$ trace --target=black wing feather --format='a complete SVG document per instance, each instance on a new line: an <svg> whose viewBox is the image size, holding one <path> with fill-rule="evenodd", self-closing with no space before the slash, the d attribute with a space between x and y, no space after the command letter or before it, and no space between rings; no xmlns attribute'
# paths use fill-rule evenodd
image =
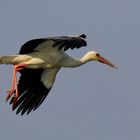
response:
<svg viewBox="0 0 140 140"><path fill-rule="evenodd" d="M59 50L63 50L65 51L69 49L73 49L75 48L79 49L80 47L88 45L87 44L86 40L85 42L86 35L84 34L81 35L77 37L62 36L56 37L50 37L44 38L34 39L29 41L22 45L21 50L20 48L19 54L25 54L30 53L35 51L35 50L38 46L46 41L48 41L52 40L54 42L52 47L58 47Z"/></svg>
<svg viewBox="0 0 140 140"><path fill-rule="evenodd" d="M75 48L79 49L80 47L88 45L87 44L87 42L85 40L86 36L83 34L78 37L71 37L65 36L58 38L55 39L54 37L55 44L54 42L53 47L58 47L58 49L63 49L65 51L69 49L74 49Z"/></svg>
<svg viewBox="0 0 140 140"><path fill-rule="evenodd" d="M17 101L13 106L13 110L15 110L17 107L17 114L21 112L21 115L23 115L26 111L28 115L32 110L35 110L40 106L47 96L51 88L49 89L47 89L41 81L41 75L43 71L42 69L22 69L24 70L20 70L21 75L20 78L18 85L18 87L19 97ZM14 99L14 97L13 97L10 102L11 103L13 103Z"/></svg>
<svg viewBox="0 0 140 140"><path fill-rule="evenodd" d="M30 53L34 51L36 47L39 47L37 46L46 41L45 37L44 39L42 38L39 39L34 39L29 41L22 45L21 50L20 48L19 54L25 54Z"/></svg>

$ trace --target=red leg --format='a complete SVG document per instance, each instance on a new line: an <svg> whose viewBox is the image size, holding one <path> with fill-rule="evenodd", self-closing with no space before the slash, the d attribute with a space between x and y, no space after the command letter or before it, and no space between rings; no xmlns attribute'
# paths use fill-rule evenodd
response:
<svg viewBox="0 0 140 140"><path fill-rule="evenodd" d="M6 98L6 101L8 101L8 100L12 95L13 93L14 95L15 85L16 83L16 89L15 96L15 100L17 100L18 96L17 83L16 72L19 70L24 69L25 64L16 64L18 65L14 65L13 74L13 78L11 88L9 92L8 90L8 94Z"/></svg>
<svg viewBox="0 0 140 140"><path fill-rule="evenodd" d="M15 104L18 98L18 94L17 83L17 77L15 75L15 85L16 85L15 89L16 87L15 92L13 103L13 106Z"/></svg>

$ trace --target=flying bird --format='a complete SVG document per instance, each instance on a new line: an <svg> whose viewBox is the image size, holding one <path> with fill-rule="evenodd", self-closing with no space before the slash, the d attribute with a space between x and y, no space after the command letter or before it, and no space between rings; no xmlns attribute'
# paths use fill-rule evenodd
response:
<svg viewBox="0 0 140 140"><path fill-rule="evenodd" d="M51 37L35 39L29 41L22 45L21 50L20 48L19 54L13 55L1 56L0 59L0 64L12 64L13 66L13 77L11 87L6 98L7 102L10 98L10 103L12 106L12 110L16 110L16 114L21 113L21 115L26 114L24 113L28 114L32 111L35 111L42 103L47 96L53 85L57 74L61 67L67 68L72 68L80 66L90 61L98 61L102 63L106 64L113 68L118 68L98 53L94 51L91 51L87 53L81 58L80 59L74 58L64 52L69 49L73 49L72 50L76 48L78 49L82 47L87 46L86 37L85 33L79 36L67 36ZM18 81L17 79L16 72L20 72L20 77Z"/></svg>

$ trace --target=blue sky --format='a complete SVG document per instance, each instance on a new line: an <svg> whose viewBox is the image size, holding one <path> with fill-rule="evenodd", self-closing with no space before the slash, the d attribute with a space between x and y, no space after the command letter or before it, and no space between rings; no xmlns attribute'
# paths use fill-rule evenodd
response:
<svg viewBox="0 0 140 140"><path fill-rule="evenodd" d="M73 69L62 69L58 74L53 88L48 97L40 108L28 116L20 116L11 111L11 106L5 103L6 92L10 87L12 76L12 66L6 65L1 65L0 68L0 120L0 138L4 140L12 139L16 140L20 138L20 140L31 139L37 140L40 139L58 139L65 140L78 139L83 140L87 139L106 140L139 140L140 138L140 86L140 64L139 60L140 44L140 2L137 0L116 0L118 1L110 0L88 0L84 1L76 0L37 0L39 1L27 0L22 1L16 0L9 1L7 0L0 0L0 40L1 44L0 51L0 55L13 54L18 53L21 45L25 42L33 38L62 35L78 35L84 33L87 35L88 47L77 50L67 52L75 57L80 57L90 50L95 50L118 66L119 70L114 70L106 66L96 62L87 64L81 67Z"/></svg>

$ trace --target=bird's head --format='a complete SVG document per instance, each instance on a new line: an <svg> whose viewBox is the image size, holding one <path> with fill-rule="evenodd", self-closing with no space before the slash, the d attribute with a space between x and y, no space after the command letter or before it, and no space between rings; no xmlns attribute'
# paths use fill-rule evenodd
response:
<svg viewBox="0 0 140 140"><path fill-rule="evenodd" d="M91 51L87 53L87 57L91 59L90 60L98 61L107 65L113 68L117 68L116 69L118 68L114 65L108 60L103 57L98 53L94 51Z"/></svg>

